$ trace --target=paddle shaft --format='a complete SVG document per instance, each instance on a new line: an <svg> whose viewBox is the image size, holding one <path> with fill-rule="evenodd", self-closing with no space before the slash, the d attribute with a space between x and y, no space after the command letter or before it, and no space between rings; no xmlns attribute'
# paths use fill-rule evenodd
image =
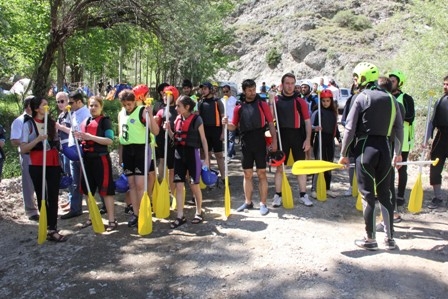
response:
<svg viewBox="0 0 448 299"><path fill-rule="evenodd" d="M164 158L163 179L165 179L167 170L167 157L168 137L168 130L165 125L165 135L164 154ZM170 101L172 94L170 91L167 91L166 94L166 99L165 116L165 122L169 122L170 120L170 114L169 110L170 106Z"/></svg>
<svg viewBox="0 0 448 299"><path fill-rule="evenodd" d="M47 151L48 139L44 139L46 140L43 140L43 155L42 174L42 196L41 200L45 200L46 186L46 169ZM48 131L47 127L48 125L48 105L45 105L44 110L45 108L44 121L44 135L47 135Z"/></svg>

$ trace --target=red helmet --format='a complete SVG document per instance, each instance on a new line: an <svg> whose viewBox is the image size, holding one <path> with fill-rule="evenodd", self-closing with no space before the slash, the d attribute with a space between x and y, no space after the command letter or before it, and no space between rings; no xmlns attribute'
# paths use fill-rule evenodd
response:
<svg viewBox="0 0 448 299"><path fill-rule="evenodd" d="M286 157L283 151L278 151L274 152L270 152L268 158L269 156L269 165L277 167L282 165L285 160Z"/></svg>
<svg viewBox="0 0 448 299"><path fill-rule="evenodd" d="M138 85L133 88L133 91L137 100L141 99L139 98L141 97L145 97L149 91L149 89L146 85L142 84Z"/></svg>
<svg viewBox="0 0 448 299"><path fill-rule="evenodd" d="M320 98L333 98L333 94L331 90L325 89L323 90L322 90L320 94Z"/></svg>
<svg viewBox="0 0 448 299"><path fill-rule="evenodd" d="M173 96L173 100L176 101L179 96L179 92L177 88L173 86L170 85L170 86L165 87L163 90L163 92L171 91Z"/></svg>

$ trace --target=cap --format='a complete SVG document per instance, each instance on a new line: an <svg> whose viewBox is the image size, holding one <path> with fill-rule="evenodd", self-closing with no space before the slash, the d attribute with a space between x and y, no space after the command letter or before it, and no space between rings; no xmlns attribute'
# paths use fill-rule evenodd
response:
<svg viewBox="0 0 448 299"><path fill-rule="evenodd" d="M199 87L201 88L206 87L211 90L213 89L213 87L211 83L209 82L206 82L202 83Z"/></svg>

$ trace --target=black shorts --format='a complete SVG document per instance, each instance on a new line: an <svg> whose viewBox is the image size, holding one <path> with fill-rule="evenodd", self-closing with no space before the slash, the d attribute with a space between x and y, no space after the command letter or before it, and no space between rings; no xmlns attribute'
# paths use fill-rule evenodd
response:
<svg viewBox="0 0 448 299"><path fill-rule="evenodd" d="M305 139L301 134L300 129L282 128L280 134L282 145L282 149L286 156L284 161L288 161L290 152L292 152L294 162L300 160L305 160L305 153L303 147L303 143Z"/></svg>
<svg viewBox="0 0 448 299"><path fill-rule="evenodd" d="M221 140L222 128L220 127L211 126L207 127L204 127L205 135L207 141L208 149L209 152L213 151L215 153L224 151L223 150L223 141Z"/></svg>
<svg viewBox="0 0 448 299"><path fill-rule="evenodd" d="M86 173L90 189L92 194L95 194L96 190L98 190L98 193L102 196L111 195L115 195L115 185L113 179L112 166L111 159L109 154L93 157L84 157L83 160ZM82 176L81 181L81 189L83 193L87 195L88 193L87 187L84 179Z"/></svg>
<svg viewBox="0 0 448 299"><path fill-rule="evenodd" d="M199 184L200 180L201 170L202 163L200 157L200 149L191 147L182 147L180 146L175 149L174 164L174 182L185 182L186 174L188 170L190 178L190 184Z"/></svg>
<svg viewBox="0 0 448 299"><path fill-rule="evenodd" d="M253 169L254 162L257 169L266 169L266 143L264 134L265 130L261 129L262 130L256 130L242 134L241 138L242 156L242 169Z"/></svg>
<svg viewBox="0 0 448 299"><path fill-rule="evenodd" d="M173 141L170 138L168 141L167 157L167 161L166 161L168 170L169 169L173 169L174 167L174 147L171 142ZM164 159L164 140L160 141L158 141L156 145L156 158L159 159Z"/></svg>

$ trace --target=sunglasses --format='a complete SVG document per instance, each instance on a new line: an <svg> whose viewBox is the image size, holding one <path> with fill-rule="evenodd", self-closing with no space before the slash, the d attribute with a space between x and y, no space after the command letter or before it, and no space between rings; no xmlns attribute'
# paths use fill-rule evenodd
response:
<svg viewBox="0 0 448 299"><path fill-rule="evenodd" d="M69 105L72 105L76 102L68 102Z"/></svg>
<svg viewBox="0 0 448 299"><path fill-rule="evenodd" d="M59 104L61 104L65 102L64 100L60 100L56 102Z"/></svg>
<svg viewBox="0 0 448 299"><path fill-rule="evenodd" d="M227 90L223 90L223 93L228 93L231 92Z"/></svg>

